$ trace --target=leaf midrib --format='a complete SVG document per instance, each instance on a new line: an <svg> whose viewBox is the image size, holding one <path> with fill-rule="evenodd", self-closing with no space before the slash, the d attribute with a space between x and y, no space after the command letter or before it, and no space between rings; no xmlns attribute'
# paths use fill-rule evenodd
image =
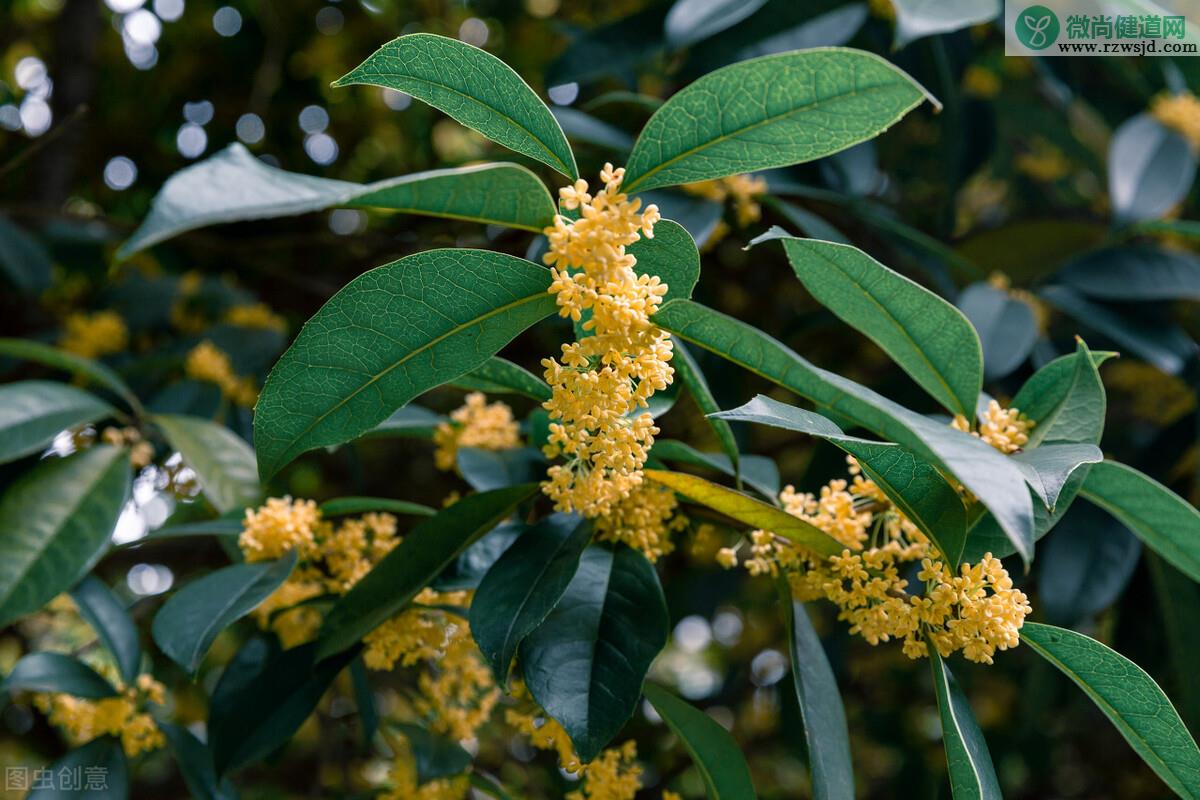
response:
<svg viewBox="0 0 1200 800"><path fill-rule="evenodd" d="M529 587L519 603L516 611L510 619L502 644L502 651L509 649L508 644L512 636L512 632L541 581L545 576L548 570L554 565L566 546L571 543L577 531L577 526L556 545L552 554L543 564L537 574L535 579L529 583ZM502 664L502 669L507 668L510 664Z"/></svg>
<svg viewBox="0 0 1200 800"><path fill-rule="evenodd" d="M957 733L957 738L962 747L965 758L975 779L975 784L978 788L981 796L983 795L983 779L962 733L962 728L954 707L954 700L949 683L949 673L944 663L940 660L932 663L939 674L939 687L943 691L939 692L945 699L945 709Z"/></svg>
<svg viewBox="0 0 1200 800"><path fill-rule="evenodd" d="M219 610L202 629L202 635L193 639L193 647L189 648L187 665L190 672L194 673L199 665L198 661L207 650L207 646L201 647L201 643L208 637L209 632L215 629L220 630L217 623L264 578L269 575L275 564L271 564L254 576L252 580L243 585Z"/></svg>

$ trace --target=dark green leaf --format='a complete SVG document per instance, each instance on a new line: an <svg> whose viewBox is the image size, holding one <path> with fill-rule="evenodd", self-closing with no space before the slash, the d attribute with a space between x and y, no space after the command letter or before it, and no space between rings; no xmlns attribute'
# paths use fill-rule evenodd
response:
<svg viewBox="0 0 1200 800"><path fill-rule="evenodd" d="M781 581L780 590L787 628L793 686L802 716L808 761L810 766L814 800L854 800L854 779L846 717L837 683L821 643L803 603L794 601L786 581Z"/></svg>
<svg viewBox="0 0 1200 800"><path fill-rule="evenodd" d="M142 409L140 402L126 383L112 370L101 362L84 358L52 346L28 339L0 338L0 355L36 362L86 378L111 390L119 396L136 412L140 414Z"/></svg>
<svg viewBox="0 0 1200 800"><path fill-rule="evenodd" d="M379 711L374 692L370 684L365 663L360 655L352 661L349 668L353 689L355 703L363 735L363 744L365 749L370 749L374 738L379 726Z"/></svg>
<svg viewBox="0 0 1200 800"><path fill-rule="evenodd" d="M103 554L129 494L132 477L126 449L96 445L69 457L44 460L12 483L0 499L0 579L0 628L38 609L82 578Z"/></svg>
<svg viewBox="0 0 1200 800"><path fill-rule="evenodd" d="M319 645L320 658L325 658L352 646L381 623L401 610L466 548L502 521L522 502L539 490L537 484L527 484L467 496L418 525L332 608L323 623Z"/></svg>
<svg viewBox="0 0 1200 800"><path fill-rule="evenodd" d="M153 421L173 448L180 452L184 461L196 474L198 483L205 496L218 512L225 513L256 504L262 497L254 451L242 438L226 427L201 418L178 415L154 415Z"/></svg>
<svg viewBox="0 0 1200 800"><path fill-rule="evenodd" d="M1173 696L1177 698L1181 715L1190 730L1197 730L1200 725L1200 685L1195 680L1195 665L1200 662L1200 586L1188 576L1168 565L1159 557L1150 552L1146 559L1158 599L1162 625L1170 655Z"/></svg>
<svg viewBox="0 0 1200 800"><path fill-rule="evenodd" d="M1057 273L1057 278L1083 295L1099 299L1121 302L1187 299L1200 301L1200 259L1191 253L1146 245L1134 245L1091 252L1073 261Z"/></svg>
<svg viewBox="0 0 1200 800"><path fill-rule="evenodd" d="M53 652L35 652L24 656L15 664L0 686L5 691L59 692L82 698L101 698L117 696L117 692L112 685L89 666L71 656Z"/></svg>
<svg viewBox="0 0 1200 800"><path fill-rule="evenodd" d="M1014 454L1011 458L1022 470L1030 487L1036 492L1046 508L1053 510L1065 485L1072 474L1082 465L1098 463L1103 460L1103 454L1097 445L1084 443L1056 443L1046 444Z"/></svg>
<svg viewBox="0 0 1200 800"><path fill-rule="evenodd" d="M6 463L44 450L64 430L92 422L111 415L114 411L109 405L93 395L69 385L55 382L30 380L0 386L0 463Z"/></svg>
<svg viewBox="0 0 1200 800"><path fill-rule="evenodd" d="M456 465L460 474L475 491L485 491L538 481L545 472L547 461L541 451L533 448L517 448L494 451L477 448L463 447L458 449L456 456Z"/></svg>
<svg viewBox="0 0 1200 800"><path fill-rule="evenodd" d="M220 632L255 608L286 580L297 562L295 552L276 561L235 564L208 574L190 583L170 597L156 614L152 626L152 634L161 651L191 674L195 674L209 648Z"/></svg>
<svg viewBox="0 0 1200 800"><path fill-rule="evenodd" d="M970 798L981 800L1002 800L1002 795L986 742L972 712L969 702L937 651L929 644L929 656L938 703L952 793L956 800Z"/></svg>
<svg viewBox="0 0 1200 800"><path fill-rule="evenodd" d="M727 421L711 416L720 410L707 381L698 364L683 342L676 339L673 342L674 355L672 363L679 378L686 387L715 434L732 466L735 477L740 478L739 451L732 431Z"/></svg>
<svg viewBox="0 0 1200 800"><path fill-rule="evenodd" d="M1104 645L1082 634L1048 625L1026 622L1021 631L1021 639L1070 678L1092 699L1139 755L1171 789L1184 798L1200 798L1200 750L1167 697L1149 675L1135 664Z"/></svg>
<svg viewBox="0 0 1200 800"><path fill-rule="evenodd" d="M699 451L683 442L667 439L657 439L651 452L655 458L705 468L714 469L736 479L739 471L742 480L773 503L777 501L781 486L778 467L772 459L754 455L741 455L738 462L740 469L736 469L728 457L722 454Z"/></svg>
<svg viewBox="0 0 1200 800"><path fill-rule="evenodd" d="M561 598L577 569L581 555L591 539L591 524L574 514L555 513L523 532L486 573L476 592L470 610L470 630L500 684L506 682L510 665L523 638L540 625Z"/></svg>
<svg viewBox="0 0 1200 800"><path fill-rule="evenodd" d="M492 357L477 368L455 380L454 384L459 387L491 394L504 393L520 394L540 402L550 399L551 393L549 386L545 382L522 367L500 357Z"/></svg>
<svg viewBox="0 0 1200 800"><path fill-rule="evenodd" d="M420 406L410 403L397 410L385 420L363 434L364 438L383 438L387 437L410 438L431 438L438 424L447 421L446 418Z"/></svg>
<svg viewBox="0 0 1200 800"><path fill-rule="evenodd" d="M1037 424L1029 434L1027 447L1035 448L1044 443L1062 442L1099 444L1104 430L1106 407L1106 396L1097 366L1115 354L1103 352L1092 353L1080 339L1075 354L1058 358L1038 370L1022 387L1011 403Z"/></svg>
<svg viewBox="0 0 1200 800"><path fill-rule="evenodd" d="M582 111L566 107L556 107L551 110L567 137L572 140L592 145L622 154L628 153L633 145L633 138L623 130L600 120Z"/></svg>
<svg viewBox="0 0 1200 800"><path fill-rule="evenodd" d="M1110 141L1108 155L1108 174L1109 194L1118 221L1133 222L1161 217L1182 200L1192 185L1196 171L1196 156L1186 139L1163 125L1149 113L1141 113L1124 122L1117 130Z"/></svg>
<svg viewBox="0 0 1200 800"><path fill-rule="evenodd" d="M174 755L187 788L195 800L232 800L238 796L227 779L221 780L217 778L209 748L185 727L160 721L157 725L164 734L168 744Z"/></svg>
<svg viewBox="0 0 1200 800"><path fill-rule="evenodd" d="M474 758L456 742L415 725L398 723L389 725L403 734L407 740L415 762L418 785L435 779L460 775L467 771Z"/></svg>
<svg viewBox="0 0 1200 800"><path fill-rule="evenodd" d="M644 686L645 695L666 724L684 745L701 775L708 800L755 800L756 796L748 765L734 738L713 718L662 688L651 683Z"/></svg>
<svg viewBox="0 0 1200 800"><path fill-rule="evenodd" d="M135 542L143 542L149 540L180 538L195 536L237 537L243 532L243 520L239 518L218 518L197 522L193 522L168 525L150 532L146 537Z"/></svg>
<svg viewBox="0 0 1200 800"><path fill-rule="evenodd" d="M435 509L425 505L407 501L384 498L366 497L345 497L328 500L320 505L320 510L324 516L352 515L375 511L403 515L432 516L437 513Z"/></svg>
<svg viewBox="0 0 1200 800"><path fill-rule="evenodd" d="M1031 306L986 283L978 283L970 285L960 294L957 304L977 331L983 349L984 377L990 381L1002 378L1017 369L1029 356L1038 337L1038 328Z"/></svg>
<svg viewBox="0 0 1200 800"><path fill-rule="evenodd" d="M1200 511L1157 481L1133 468L1116 462L1105 461L1091 466L1081 492L1083 497L1107 511L1130 529L1147 546L1163 557L1167 562L1190 576L1193 580L1200 581Z"/></svg>
<svg viewBox="0 0 1200 800"><path fill-rule="evenodd" d="M1075 626L1110 606L1123 592L1139 561L1140 543L1125 527L1104 512L1088 504L1081 503L1073 505L1039 548L1038 569L1038 609L1050 623Z"/></svg>
<svg viewBox="0 0 1200 800"><path fill-rule="evenodd" d="M901 71L878 56L861 51L829 48L767 56L742 62L711 72L675 94L653 115L641 133L627 162L626 191L634 192L794 164L826 156L881 133L927 97L921 87Z"/></svg>
<svg viewBox="0 0 1200 800"><path fill-rule="evenodd" d="M557 605L541 625L521 642L519 661L527 688L541 707L564 727L583 762L592 761L632 716L642 692L642 683L650 664L666 643L670 624L662 589L653 567L642 554L624 545L588 547L581 558L578 569Z"/></svg>
<svg viewBox="0 0 1200 800"><path fill-rule="evenodd" d="M54 788L36 788L26 796L26 800L64 800L68 798L91 800L126 800L130 795L130 788L128 764L120 739L110 736L101 736L67 753L46 768L57 779L64 773L72 775L71 784L80 787L68 789L56 784ZM94 781L90 789L87 777L92 770L98 770L97 775L103 776L102 780ZM80 776L80 780L75 782L75 775Z"/></svg>
<svg viewBox="0 0 1200 800"><path fill-rule="evenodd" d="M0 273L4 274L7 282L23 294L37 294L49 286L51 281L52 262L50 254L39 241L0 214Z"/></svg>
<svg viewBox="0 0 1200 800"><path fill-rule="evenodd" d="M840 231L822 218L804 208L782 201L775 200L771 205L777 210L793 225L809 238L847 245L851 244L850 240Z"/></svg>
<svg viewBox="0 0 1200 800"><path fill-rule="evenodd" d="M297 215L337 206L373 207L401 212L454 218L538 231L553 222L554 203L540 180L526 169L514 164L487 164L470 167L424 172L365 185L289 172L268 165L236 142L211 157L173 174L155 198L150 214L117 253L120 260L180 233L216 224Z"/></svg>
<svg viewBox="0 0 1200 800"><path fill-rule="evenodd" d="M555 311L555 297L548 293L550 271L522 259L503 254L477 250L445 249L419 253L367 272L339 291L306 325L272 371L262 391L255 414L255 441L261 474L268 478L305 450L347 442L368 431L417 395L479 367L524 329Z"/></svg>
<svg viewBox="0 0 1200 800"><path fill-rule="evenodd" d="M480 49L456 40L430 34L418 33L399 37L384 45L359 66L334 83L335 87L362 84L381 86L406 93L436 108L501 145L541 162L574 179L578 175L573 155L558 123L545 105L519 75L500 60Z"/></svg>
<svg viewBox="0 0 1200 800"><path fill-rule="evenodd" d="M93 575L88 575L70 593L83 619L92 627L113 657L123 681L132 686L139 673L141 656L138 632L125 606L103 581Z"/></svg>
<svg viewBox="0 0 1200 800"><path fill-rule="evenodd" d="M663 297L664 302L677 298L690 298L700 276L700 258L695 241L684 227L668 218L660 221L654 226L654 236L651 240L644 237L627 248L627 252L635 256L637 261L635 271L643 275L659 277L668 288L668 293Z"/></svg>

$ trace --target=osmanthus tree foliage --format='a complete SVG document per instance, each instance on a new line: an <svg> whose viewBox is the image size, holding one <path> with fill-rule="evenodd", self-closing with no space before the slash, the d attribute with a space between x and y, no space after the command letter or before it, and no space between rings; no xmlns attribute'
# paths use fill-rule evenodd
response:
<svg viewBox="0 0 1200 800"><path fill-rule="evenodd" d="M951 670L955 654L986 664L1021 641L1081 687L1172 792L1200 796L1200 751L1165 694L1139 666L1082 633L1025 620L1032 608L999 559L1029 566L1041 540L1081 498L1116 516L1167 563L1200 581L1200 513L1139 470L1102 458L1105 395L1097 367L1108 355L1084 344L1038 369L1006 408L983 392L985 356L976 329L956 307L850 245L771 229L753 248L782 248L797 278L815 299L886 353L940 410L914 410L811 362L753 326L690 300L701 264L693 236L638 195L819 159L875 137L930 97L909 77L875 54L832 47L746 59L698 78L658 107L634 142L622 170L606 166L597 183L582 179L560 122L516 73L490 54L452 39L417 33L391 41L340 81L404 91L496 142L565 176L556 201L536 174L513 162L440 170L362 186L280 171L234 146L170 179L124 255L199 226L353 205L466 220L535 232L526 258L478 249L429 249L363 273L331 298L307 323L272 369L253 412L253 449L229 429L196 416L148 413L120 377L95 361L32 342L0 341L0 352L77 374L76 384L32 380L0 387L0 459L9 462L44 450L61 430L110 420L137 429L35 464L0 497L0 625L34 612L67 590L117 665L105 675L72 656L31 653L3 681L6 691L35 693L37 705L82 742L63 762L106 766L111 796L126 791L127 758L167 743L196 797L230 797L240 769L269 757L298 731L338 675L349 673L366 735L380 734L396 754L385 797L510 796L457 742L471 740L507 692L505 722L584 780L578 798L632 798L640 786L635 744L617 741L644 697L680 741L710 798L755 798L749 768L724 727L645 676L669 636L667 608L655 563L690 515L726 540L718 560L777 581L815 797L854 797L853 755L833 673L803 604L829 600L856 634L930 661L954 797L999 798L999 782L979 726ZM210 691L206 742L171 721L130 617L90 570L104 554L131 485L130 455L146 435L180 452L219 518L153 536L221 535L234 562L172 593L151 622L158 650L193 675L221 631L249 614L269 635L246 640ZM263 500L272 477L303 454L373 436L432 434L440 467L457 469L474 491L441 506L414 486L406 499ZM812 496L784 489L759 457L739 452L731 423L764 425L827 441L847 454L850 473ZM722 411L693 352L706 350L806 403L804 408L761 395ZM710 453L657 437L655 420L681 391L691 394L724 450ZM519 334L557 314L574 322L573 340L543 360L540 377L500 355ZM371 671L424 665L407 720L381 722L371 700ZM440 385L527 396L542 405L525 419L475 393L447 420L413 403ZM723 471L726 484L672 467Z"/></svg>

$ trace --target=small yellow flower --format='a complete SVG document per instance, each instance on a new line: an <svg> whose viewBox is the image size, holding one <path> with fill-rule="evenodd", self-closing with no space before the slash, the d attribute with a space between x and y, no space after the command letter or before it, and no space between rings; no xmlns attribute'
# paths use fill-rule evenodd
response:
<svg viewBox="0 0 1200 800"><path fill-rule="evenodd" d="M732 199L737 223L742 228L761 220L761 207L757 198L767 193L768 187L765 178L748 174L741 174L723 178L687 184L681 187L688 193L720 203ZM721 237L715 232L710 237L710 242ZM729 232L727 226L720 235Z"/></svg>
<svg viewBox="0 0 1200 800"><path fill-rule="evenodd" d="M129 340L129 331L122 317L116 311L106 310L88 314L75 312L66 318L60 344L61 348L82 357L93 359L123 351L127 348Z"/></svg>
<svg viewBox="0 0 1200 800"><path fill-rule="evenodd" d="M1178 94L1170 94L1164 93L1157 96L1151 101L1151 113L1160 123L1182 135L1195 148L1200 148L1200 99L1190 92L1186 91Z"/></svg>
<svg viewBox="0 0 1200 800"><path fill-rule="evenodd" d="M628 496L615 504L608 513L595 519L596 537L601 541L622 542L640 551L653 563L660 557L673 551L674 545L670 538L671 534L687 527L687 518L677 513L678 505L674 492L658 484L643 483L631 491Z"/></svg>
<svg viewBox="0 0 1200 800"><path fill-rule="evenodd" d="M1001 82L999 76L994 72L978 65L971 65L963 72L962 84L965 92L976 97L987 99L995 97L1001 89Z"/></svg>
<svg viewBox="0 0 1200 800"><path fill-rule="evenodd" d="M144 710L147 703L162 704L166 698L164 686L147 673L138 676L134 686L118 686L120 693L114 697L92 700L59 693L40 693L33 696L34 705L47 715L50 723L61 728L74 745L80 745L100 736L109 735L120 737L125 754L131 757L160 748L165 744L165 738L151 715Z"/></svg>
<svg viewBox="0 0 1200 800"><path fill-rule="evenodd" d="M1070 172L1071 164L1061 150L1043 139L1035 138L1028 151L1020 153L1014 158L1014 164L1019 171L1042 183L1052 183L1066 177Z"/></svg>
<svg viewBox="0 0 1200 800"><path fill-rule="evenodd" d="M234 306L225 313L224 321L231 325L240 327L272 330L282 333L287 332L287 322L264 303L257 303Z"/></svg>
<svg viewBox="0 0 1200 800"><path fill-rule="evenodd" d="M459 447L470 447L496 451L520 447L519 427L513 416L511 408L503 402L487 403L486 396L480 392L471 392L465 399L465 404L450 414L451 421L440 423L434 431L433 440L436 447L434 455L436 467L443 470L449 470L454 468Z"/></svg>
<svg viewBox="0 0 1200 800"><path fill-rule="evenodd" d="M736 549L728 547L724 547L719 550L716 559L719 565L726 569L735 568L738 564L738 558Z"/></svg>
<svg viewBox="0 0 1200 800"><path fill-rule="evenodd" d="M210 341L204 340L189 351L185 360L185 375L195 380L214 383L231 402L244 407L252 407L257 400L258 390L252 378L248 377L240 377L235 374L230 357Z"/></svg>
<svg viewBox="0 0 1200 800"><path fill-rule="evenodd" d="M1027 418L1016 407L1005 409L994 399L989 402L977 431L972 431L970 422L963 415L957 415L952 423L953 427L964 432L969 432L1003 453L1010 454L1020 450L1028 441L1028 435L1035 425L1034 421Z"/></svg>

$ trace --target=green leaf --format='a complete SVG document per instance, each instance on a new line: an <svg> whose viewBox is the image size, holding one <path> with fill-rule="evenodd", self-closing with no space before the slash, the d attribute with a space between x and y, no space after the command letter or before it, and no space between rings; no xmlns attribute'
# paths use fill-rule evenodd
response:
<svg viewBox="0 0 1200 800"><path fill-rule="evenodd" d="M697 361L683 343L676 338L673 342L674 355L672 364L681 381L685 385L716 436L731 464L735 478L741 479L739 460L740 454L732 430L727 422L712 415L721 410Z"/></svg>
<svg viewBox="0 0 1200 800"><path fill-rule="evenodd" d="M5 691L59 692L82 698L101 698L117 696L117 690L91 667L71 656L53 652L35 652L22 657L13 667L0 686Z"/></svg>
<svg viewBox="0 0 1200 800"><path fill-rule="evenodd" d="M1055 527L1052 535L1039 545L1038 566L1038 611L1049 623L1074 627L1087 621L1116 602L1125 589L1139 562L1141 543L1122 525L1105 512L1087 503L1074 504Z"/></svg>
<svg viewBox="0 0 1200 800"><path fill-rule="evenodd" d="M642 684L650 664L666 643L670 624L662 588L653 567L642 554L624 545L589 547L582 556L579 567L563 596L541 625L521 641L519 661L527 688L540 706L564 727L583 763L593 760L633 715L642 692Z"/></svg>
<svg viewBox="0 0 1200 800"><path fill-rule="evenodd" d="M803 603L794 601L786 581L780 581L780 594L787 629L793 687L802 717L814 800L855 800L854 777L846 717L836 680L821 643Z"/></svg>
<svg viewBox="0 0 1200 800"><path fill-rule="evenodd" d="M53 265L51 255L39 241L0 214L0 271L11 285L23 294L31 295L39 293L51 284Z"/></svg>
<svg viewBox="0 0 1200 800"><path fill-rule="evenodd" d="M214 769L212 755L207 745L200 740L185 727L161 721L156 723L163 733L180 769L180 773L192 797L198 800L233 800L238 796L227 779L219 780Z"/></svg>
<svg viewBox="0 0 1200 800"><path fill-rule="evenodd" d="M1091 467L1081 491L1083 497L1111 514L1124 524L1151 549L1196 581L1200 581L1200 511L1163 485L1132 467L1112 461L1104 461Z"/></svg>
<svg viewBox="0 0 1200 800"><path fill-rule="evenodd" d="M937 651L929 644L929 656L938 703L952 793L955 800L1002 800L1002 795L986 742L972 712L969 702Z"/></svg>
<svg viewBox="0 0 1200 800"><path fill-rule="evenodd" d="M37 610L78 581L103 555L130 491L131 473L126 449L107 446L95 446L68 457L46 459L14 481L0 499L0 572L0 627Z"/></svg>
<svg viewBox="0 0 1200 800"><path fill-rule="evenodd" d="M89 800L126 800L130 795L130 787L128 763L119 738L108 736L101 736L77 748L71 750L46 768L56 777L63 774L86 776L93 770L98 770L98 774L104 776L103 786L90 789L67 790L55 788L35 789L26 796L26 800L62 800L66 798L85 798ZM89 784L85 776L80 786L85 787Z"/></svg>
<svg viewBox="0 0 1200 800"><path fill-rule="evenodd" d="M212 693L208 728L215 769L218 775L262 759L286 742L313 712L328 686L357 654L358 648L352 648L325 660L316 661L316 644L307 644L280 652L277 646L262 639L253 639L245 645L226 668Z"/></svg>
<svg viewBox="0 0 1200 800"><path fill-rule="evenodd" d="M811 239L817 239L840 244L851 244L850 240L839 230L823 218L799 206L773 198L768 198L768 204L783 216L806 236Z"/></svg>
<svg viewBox="0 0 1200 800"><path fill-rule="evenodd" d="M388 437L429 439L438 425L448 419L425 408L410 403L395 411L385 420L363 434L363 438L384 438Z"/></svg>
<svg viewBox="0 0 1200 800"><path fill-rule="evenodd" d="M1140 113L1121 124L1110 140L1108 154L1108 189L1115 215L1120 222L1135 222L1164 216L1186 196L1194 181L1197 165L1196 154L1183 136L1163 125L1149 113Z"/></svg>
<svg viewBox="0 0 1200 800"><path fill-rule="evenodd" d="M1147 245L1133 245L1090 252L1072 261L1057 273L1056 278L1087 297L1118 302L1140 301L1200 300L1200 259L1191 253Z"/></svg>
<svg viewBox="0 0 1200 800"><path fill-rule="evenodd" d="M227 627L254 609L287 579L296 563L296 556L293 551L288 556L275 561L235 564L208 574L188 584L169 598L155 615L151 633L162 652L194 676L217 635Z"/></svg>
<svg viewBox="0 0 1200 800"><path fill-rule="evenodd" d="M1029 356L1038 339L1039 333L1032 306L986 283L978 283L968 286L959 296L956 303L977 332L982 346L985 380L996 380L1006 376L1018 368Z"/></svg>
<svg viewBox="0 0 1200 800"><path fill-rule="evenodd" d="M71 386L55 382L30 380L0 386L0 464L43 451L64 430L92 422L111 415L114 411L109 405L93 395Z"/></svg>
<svg viewBox="0 0 1200 800"><path fill-rule="evenodd" d="M171 447L180 452L185 463L196 473L198 483L205 496L218 512L225 513L254 505L261 499L262 494L254 452L244 440L226 427L198 417L165 414L153 416L153 423L161 430Z"/></svg>
<svg viewBox="0 0 1200 800"><path fill-rule="evenodd" d="M396 547L333 606L322 625L319 644L319 657L324 658L351 647L374 628L401 610L466 548L497 525L521 503L538 491L538 484L527 484L467 496L424 521L410 531Z"/></svg>
<svg viewBox="0 0 1200 800"><path fill-rule="evenodd" d="M436 509L422 504L386 498L366 497L345 497L328 500L322 503L319 508L323 515L327 516L350 515L376 511L401 515L432 516L437 513Z"/></svg>
<svg viewBox="0 0 1200 800"><path fill-rule="evenodd" d="M142 406L130 387L112 370L101 362L84 358L52 346L32 340L9 338L0 338L0 355L36 362L84 377L111 390L123 399L135 413L142 414Z"/></svg>
<svg viewBox="0 0 1200 800"><path fill-rule="evenodd" d="M650 239L643 237L626 249L628 253L634 255L637 261L635 271L639 274L659 277L669 290L663 299L663 303L678 298L690 298L700 276L700 256L694 239L682 225L669 219L662 219L654 227L654 237Z"/></svg>
<svg viewBox="0 0 1200 800"><path fill-rule="evenodd" d="M1114 354L1110 352L1091 352L1083 341L1079 339L1075 354L1058 358L1038 370L1022 387L1011 403L1036 423L1029 435L1028 448L1035 448L1044 443L1058 442L1099 444L1103 433L1106 409L1106 395L1097 367Z"/></svg>
<svg viewBox="0 0 1200 800"><path fill-rule="evenodd" d="M657 439L651 452L652 456L659 459L716 470L735 479L740 475L745 484L756 490L773 503L777 502L781 483L778 468L774 461L765 457L753 455L740 455L737 469L727 456L716 453L700 451L680 441L667 439Z"/></svg>
<svg viewBox="0 0 1200 800"><path fill-rule="evenodd" d="M823 417L760 395L741 407L718 414L723 419L758 423L813 435L825 439L855 457L864 472L923 533L929 537L953 567L957 567L966 539L966 513L958 492L946 482L937 469L908 450L895 444L870 441L845 435L833 422Z"/></svg>
<svg viewBox="0 0 1200 800"><path fill-rule="evenodd" d="M927 392L953 413L972 418L981 389L983 373L983 352L974 328L962 312L940 297L851 246L821 241L784 237L783 246L796 275L817 301L878 345Z"/></svg>
<svg viewBox="0 0 1200 800"><path fill-rule="evenodd" d="M633 138L621 129L574 108L559 106L552 109L552 112L568 139L602 148L621 154L629 153L633 145Z"/></svg>
<svg viewBox="0 0 1200 800"><path fill-rule="evenodd" d="M454 385L465 389L493 394L508 393L519 394L540 402L549 400L552 394L548 385L541 379L518 365L499 357L494 356L472 371L456 379Z"/></svg>
<svg viewBox="0 0 1200 800"><path fill-rule="evenodd" d="M671 47L682 48L703 40L733 26L751 15L764 5L767 0L676 0L664 21L666 40Z"/></svg>
<svg viewBox="0 0 1200 800"><path fill-rule="evenodd" d="M391 723L389 727L396 729L404 735L407 740L415 762L418 785L435 779L460 775L467 771L471 766L472 756L456 742L445 737L437 735L417 725L398 723Z"/></svg>
<svg viewBox="0 0 1200 800"><path fill-rule="evenodd" d="M1189 577L1165 563L1161 558L1153 554L1148 554L1146 560L1158 600L1162 624L1170 655L1173 696L1178 699L1182 718L1192 731L1200 724L1200 687L1194 679L1195 664L1200 663L1200 586Z"/></svg>
<svg viewBox="0 0 1200 800"><path fill-rule="evenodd" d="M627 162L625 191L634 192L800 163L829 155L880 134L928 96L910 77L877 55L843 48L823 48L756 58L716 70L676 93L652 116L641 133Z"/></svg>
<svg viewBox="0 0 1200 800"><path fill-rule="evenodd" d="M471 632L500 684L506 683L509 669L520 642L543 622L565 592L578 567L580 558L591 538L591 524L574 514L556 513L523 532L488 571L479 585L471 605L469 618Z"/></svg>
<svg viewBox="0 0 1200 800"><path fill-rule="evenodd" d="M1048 625L1026 622L1021 631L1021 639L1075 682L1097 705L1150 768L1181 798L1200 798L1200 750L1167 697L1149 675L1134 663L1102 644L1082 634Z"/></svg>
<svg viewBox="0 0 1200 800"><path fill-rule="evenodd" d="M335 87L362 84L381 86L406 93L444 112L462 124L515 151L547 165L571 178L578 176L573 154L558 123L545 105L519 75L498 58L470 45L437 35L418 33L399 37L384 45L359 66L334 83Z"/></svg>
<svg viewBox="0 0 1200 800"><path fill-rule="evenodd" d="M131 544L144 542L150 540L181 538L199 536L237 537L243 532L243 522L240 518L216 518L202 521L169 525L152 531L142 539L136 540Z"/></svg>
<svg viewBox="0 0 1200 800"><path fill-rule="evenodd" d="M702 778L708 800L755 800L756 796L749 768L744 757L732 735L711 717L664 689L653 684L646 684L644 688L645 695L659 715L688 751Z"/></svg>
<svg viewBox="0 0 1200 800"><path fill-rule="evenodd" d="M754 529L764 529L789 539L797 544L826 556L839 555L845 548L842 544L818 528L780 509L733 490L689 474L659 470L645 470L645 477L663 485L697 503L717 511Z"/></svg>
<svg viewBox="0 0 1200 800"><path fill-rule="evenodd" d="M523 522L514 520L500 524L464 550L448 568L441 573L431 586L439 591L454 591L470 589L477 589L486 573L529 525Z"/></svg>
<svg viewBox="0 0 1200 800"><path fill-rule="evenodd" d="M1005 457L978 439L909 410L867 388L828 371L819 369L779 342L753 327L690 301L676 300L661 307L655 316L655 323L689 342L709 350L781 386L802 395L840 419L846 419L906 448L959 479L995 516L1005 534L1026 560L1032 558L1033 524L1033 504L1020 470Z"/></svg>
<svg viewBox="0 0 1200 800"><path fill-rule="evenodd" d="M363 736L363 745L367 750L371 747L380 723L378 705L376 697L369 680L365 663L360 655L351 662L349 670L353 690L355 706L358 714Z"/></svg>
<svg viewBox="0 0 1200 800"><path fill-rule="evenodd" d="M118 251L118 259L125 259L139 251L187 231L222 223L292 216L340 206L366 207L494 224L540 232L554 221L555 204L541 181L526 168L513 164L490 164L418 173L368 184L359 184L290 172L266 164L237 142L207 159L173 174L156 196L149 215Z"/></svg>
<svg viewBox="0 0 1200 800"><path fill-rule="evenodd" d="M1099 463L1103 460L1103 454L1097 445L1084 443L1055 443L1041 446L1014 454L1011 458L1022 470L1030 487L1034 490L1047 508L1052 510L1056 507L1061 493L1070 476L1082 465Z"/></svg>
<svg viewBox="0 0 1200 800"><path fill-rule="evenodd" d="M892 4L896 15L896 25L894 49L900 49L915 40L929 36L947 33L994 19L1000 14L1001 6L999 0L958 0L953 3L946 3L939 0L893 0Z"/></svg>
<svg viewBox="0 0 1200 800"><path fill-rule="evenodd" d="M492 451L479 448L461 447L456 454L456 466L463 478L475 491L487 491L540 480L544 475L548 462L540 450L527 447Z"/></svg>
<svg viewBox="0 0 1200 800"><path fill-rule="evenodd" d="M548 270L513 256L479 250L445 249L422 252L370 271L350 282L315 314L272 370L261 393L253 422L261 475L268 478L301 453L319 447L347 442L366 432L421 393L452 380L480 366L518 334L556 309Z"/></svg>
<svg viewBox="0 0 1200 800"><path fill-rule="evenodd" d="M123 681L131 686L139 675L141 656L138 632L125 606L105 583L94 575L88 575L70 593L83 619L91 626L113 657Z"/></svg>

